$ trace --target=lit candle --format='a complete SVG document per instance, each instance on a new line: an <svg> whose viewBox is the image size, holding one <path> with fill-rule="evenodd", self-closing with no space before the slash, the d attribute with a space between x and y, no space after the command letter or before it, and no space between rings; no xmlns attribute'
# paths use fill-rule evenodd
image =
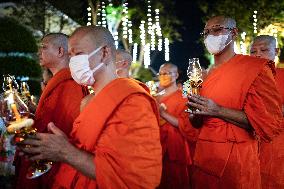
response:
<svg viewBox="0 0 284 189"><path fill-rule="evenodd" d="M16 104L12 103L14 104L11 104L11 108L14 114L15 114L16 119L17 123L19 121L21 121L21 116L17 109Z"/></svg>

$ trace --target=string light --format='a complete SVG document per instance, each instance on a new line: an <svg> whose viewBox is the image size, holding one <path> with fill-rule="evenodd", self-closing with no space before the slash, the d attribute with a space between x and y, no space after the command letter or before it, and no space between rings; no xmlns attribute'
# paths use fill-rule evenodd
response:
<svg viewBox="0 0 284 189"><path fill-rule="evenodd" d="M118 32L117 31L113 33L113 35L115 42L116 49L117 49L119 44L118 43Z"/></svg>
<svg viewBox="0 0 284 189"><path fill-rule="evenodd" d="M133 48L133 54L132 52L133 56L133 62L137 62L137 56L138 48L138 44L136 43L134 43Z"/></svg>
<svg viewBox="0 0 284 189"><path fill-rule="evenodd" d="M91 25L92 15L91 11L91 7L88 7L87 10L87 14L88 16L87 21L88 19L87 26Z"/></svg>
<svg viewBox="0 0 284 189"><path fill-rule="evenodd" d="M128 6L127 8L128 3L124 3L123 6L123 15L122 19L123 33L123 38L126 39L127 39L128 35L127 37L128 31Z"/></svg>
<svg viewBox="0 0 284 189"><path fill-rule="evenodd" d="M131 45L133 43L133 39L132 36L133 38L132 27L132 21L128 21L128 29L129 27L128 32L128 40Z"/></svg>
<svg viewBox="0 0 284 189"><path fill-rule="evenodd" d="M140 26L139 27L140 31L140 35L141 43L142 47L145 46L146 40L145 36L146 38L145 33L145 22L146 21L142 20Z"/></svg>
<svg viewBox="0 0 284 189"><path fill-rule="evenodd" d="M106 8L105 3L106 2L102 1L102 12L101 17L102 15L102 22L101 23L102 27L107 27L106 16Z"/></svg>
<svg viewBox="0 0 284 189"><path fill-rule="evenodd" d="M169 61L170 60L169 51L169 39L167 38L166 37L164 41L165 49L165 61Z"/></svg>
<svg viewBox="0 0 284 189"><path fill-rule="evenodd" d="M257 26L257 11L255 10L253 15L253 19L254 33L257 34L258 33Z"/></svg>
<svg viewBox="0 0 284 189"><path fill-rule="evenodd" d="M156 9L155 12L155 20L156 24L155 22L156 30L156 34L158 37L158 51L162 51L162 47L163 43L162 38L162 34L160 24L160 20L159 20L160 18L159 13L159 9Z"/></svg>
<svg viewBox="0 0 284 189"><path fill-rule="evenodd" d="M101 21L101 17L102 13L101 14L101 9L102 8L98 7L97 14L97 22L96 26L101 26L102 25Z"/></svg>
<svg viewBox="0 0 284 189"><path fill-rule="evenodd" d="M148 42L144 47L144 64L145 68L148 68L149 67L151 62L150 55L150 45Z"/></svg>

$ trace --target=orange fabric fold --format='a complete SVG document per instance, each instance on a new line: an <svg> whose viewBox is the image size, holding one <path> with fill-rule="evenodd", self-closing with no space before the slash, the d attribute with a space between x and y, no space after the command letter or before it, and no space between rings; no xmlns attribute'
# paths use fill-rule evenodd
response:
<svg viewBox="0 0 284 189"><path fill-rule="evenodd" d="M171 94L164 96L160 97L159 103L163 103L167 107L166 112L178 119L179 127L178 129L172 125L168 122L166 122L160 126L160 131L162 148L163 152L163 167L161 183L158 189L175 188L185 189L189 188L189 176L188 167L192 162L190 153L189 146L186 139L182 134L179 128L181 127L183 128L187 128L191 127L188 117L188 115L185 111L187 108L186 103L187 99L183 98L181 90L177 90ZM196 133L192 127L192 131Z"/></svg>
<svg viewBox="0 0 284 189"><path fill-rule="evenodd" d="M275 189L284 188L284 133L282 132L281 134L270 142L261 142L260 147L260 166L261 170L262 188L265 189ZM276 73L275 80L278 91L279 91L282 98L282 107L284 104L284 89L283 85L284 81L284 69L280 68L278 68L277 70L276 68ZM284 128L284 124L282 121L282 128Z"/></svg>
<svg viewBox="0 0 284 189"><path fill-rule="evenodd" d="M269 62L264 59L260 59L243 55L236 55L227 62L221 65L210 73L203 83L201 95L211 99L221 106L238 110L243 110L246 114L251 125L254 129L256 135L264 140L271 140L278 134L280 130L282 118L280 106L280 97L276 89L273 75L274 71L273 66L273 62ZM193 176L194 188L217 188L221 189L230 188L234 189L243 188L260 188L260 174L258 154L258 143L254 134L232 124L217 118L213 118L208 116L204 120L196 146L194 161L194 171Z"/></svg>
<svg viewBox="0 0 284 189"><path fill-rule="evenodd" d="M40 98L38 106L36 111L35 118L35 122L34 126L38 132L47 132L47 124L50 122L54 122L56 126L62 130L68 136L72 128L73 122L79 114L79 109L80 103L84 95L81 86L76 83L72 78L69 69L61 69L58 73L54 75L48 83ZM16 166L17 186L16 188L23 189L50 188L53 182L54 176L59 168L59 164L54 163L52 169L47 173L38 178L30 180L31 179L26 179L26 175L28 167L30 166L30 162L26 160L22 157L16 157L15 162Z"/></svg>
<svg viewBox="0 0 284 189"><path fill-rule="evenodd" d="M120 78L111 82L96 95L84 109L74 123L71 137L73 142L77 147L94 154L94 162L96 169L96 180L92 180L85 176L67 164L62 164L56 178L53 188L97 188L101 189L110 188L154 188L159 184L161 175L161 146L159 140L158 111L155 100L146 92L144 88L138 85L136 81L124 78Z"/></svg>

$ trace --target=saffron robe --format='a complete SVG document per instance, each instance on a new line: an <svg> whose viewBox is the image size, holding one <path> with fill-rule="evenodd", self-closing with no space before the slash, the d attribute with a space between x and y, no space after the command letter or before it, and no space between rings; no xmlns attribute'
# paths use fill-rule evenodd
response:
<svg viewBox="0 0 284 189"><path fill-rule="evenodd" d="M258 147L258 137L266 141L270 141L279 134L282 120L281 102L281 98L276 88L273 72L274 72L274 63L264 59L260 59L243 55L236 55L227 62L220 65L208 75L203 84L201 95L211 99L221 106L244 111L254 131L250 132L237 126L220 119L208 116L204 117L203 124L196 145L194 160L193 185L193 189L202 189L206 188L211 189L250 189L252 188L257 189L261 188L260 170L259 166Z"/></svg>
<svg viewBox="0 0 284 189"><path fill-rule="evenodd" d="M260 166L262 186L262 189L277 189L284 188L284 133L281 133L281 134L270 142L261 142L260 147ZM284 70L283 68L279 68L277 69L276 70L276 74L275 79L278 91L280 92L282 99L282 107L284 104ZM284 123L282 123L282 128L284 127Z"/></svg>
<svg viewBox="0 0 284 189"><path fill-rule="evenodd" d="M182 91L178 90L166 96L158 97L159 103L163 103L167 107L166 112L178 119L178 128L172 125L168 121L160 122L160 129L161 141L163 153L163 164L162 177L159 189L172 189L176 188L183 189L189 189L189 177L188 166L192 163L188 144L186 139L183 135L179 128L191 127L188 117L188 113L184 112L187 108L186 103L187 99L182 97Z"/></svg>
<svg viewBox="0 0 284 189"><path fill-rule="evenodd" d="M65 164L61 164L60 170L58 172L53 188L60 189L74 188L79 189L97 188L101 189L112 188L116 189L121 188L145 188L149 189L157 187L160 182L162 164L162 160L159 129L158 122L158 111L156 101L136 82L130 79L124 78L120 78L111 82L92 98L75 121L71 135L71 139L77 147L94 155L94 161L96 179L94 180L84 175L69 165Z"/></svg>
<svg viewBox="0 0 284 189"><path fill-rule="evenodd" d="M47 132L47 126L49 122L53 122L68 136L72 128L73 123L75 119L79 114L80 103L83 97L86 93L85 89L79 85L72 79L71 75L70 70L66 68L61 70L52 77L45 88L40 98L38 106L36 111L35 118L35 122L34 126L37 130L37 132ZM50 188L53 182L54 175L55 175L59 167L59 163L53 163L51 170L45 174L35 179L26 179L27 170L31 165L31 163L23 157L16 157L15 161L16 167L16 188L23 189Z"/></svg>

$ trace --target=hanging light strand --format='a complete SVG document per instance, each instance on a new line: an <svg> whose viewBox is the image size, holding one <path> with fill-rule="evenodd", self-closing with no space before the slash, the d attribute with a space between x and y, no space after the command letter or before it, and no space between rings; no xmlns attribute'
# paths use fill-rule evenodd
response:
<svg viewBox="0 0 284 189"><path fill-rule="evenodd" d="M257 24L257 11L255 10L253 15L253 19L254 33L257 34L258 33Z"/></svg>
<svg viewBox="0 0 284 189"><path fill-rule="evenodd" d="M158 51L162 51L162 47L163 43L162 38L162 34L160 24L160 20L159 9L156 9L155 12L155 24L156 28L155 26L156 32L157 37L158 35L157 39L158 37Z"/></svg>
<svg viewBox="0 0 284 189"><path fill-rule="evenodd" d="M169 39L167 38L164 39L165 51L165 61L169 61L170 59L170 57L169 52L170 54L169 45Z"/></svg>
<svg viewBox="0 0 284 189"><path fill-rule="evenodd" d="M88 7L87 10L87 17L88 15L87 19L88 21L87 22L87 26L91 25L92 18L91 7Z"/></svg>

